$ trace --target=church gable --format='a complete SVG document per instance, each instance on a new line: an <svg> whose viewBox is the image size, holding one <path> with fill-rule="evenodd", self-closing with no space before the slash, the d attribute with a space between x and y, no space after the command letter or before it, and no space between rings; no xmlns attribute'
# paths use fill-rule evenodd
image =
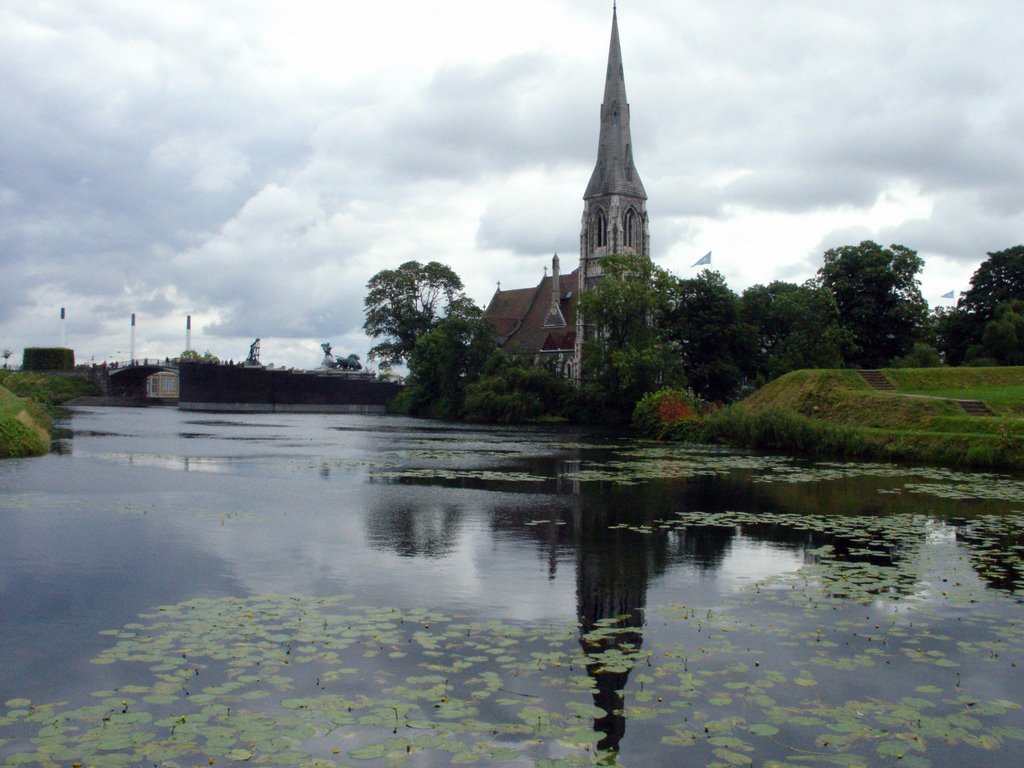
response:
<svg viewBox="0 0 1024 768"><path fill-rule="evenodd" d="M577 276L575 272L558 276L557 291L553 293L556 285L553 276L545 276L535 288L504 291L499 289L494 295L485 312L485 318L494 328L499 338L499 345L511 354L525 354L556 350L572 350L575 342L576 312L576 290ZM552 300L556 293L558 298L557 305Z"/></svg>
<svg viewBox="0 0 1024 768"><path fill-rule="evenodd" d="M484 317L492 325L498 338L498 342L501 347L519 331L537 293L537 289L532 288L508 290L502 290L498 288L485 311Z"/></svg>

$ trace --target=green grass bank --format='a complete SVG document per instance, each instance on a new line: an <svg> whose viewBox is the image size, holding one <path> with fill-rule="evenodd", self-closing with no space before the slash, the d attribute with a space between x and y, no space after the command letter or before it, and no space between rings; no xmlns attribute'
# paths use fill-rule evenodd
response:
<svg viewBox="0 0 1024 768"><path fill-rule="evenodd" d="M50 420L42 407L30 400L18 397L4 387L0 385L0 458L15 458L42 455L50 450Z"/></svg>
<svg viewBox="0 0 1024 768"><path fill-rule="evenodd" d="M894 389L879 391L853 370L804 370L791 372L770 383L742 401L706 417L701 431L704 439L738 446L784 450L815 456L923 461L958 466L1024 468L1024 367L981 368L887 369L881 372ZM991 415L968 415L957 400L975 400L984 403Z"/></svg>
<svg viewBox="0 0 1024 768"><path fill-rule="evenodd" d="M94 388L90 383L77 379L39 373L0 371L0 459L43 455L49 451L52 421L51 416L58 405L79 396L95 394Z"/></svg>

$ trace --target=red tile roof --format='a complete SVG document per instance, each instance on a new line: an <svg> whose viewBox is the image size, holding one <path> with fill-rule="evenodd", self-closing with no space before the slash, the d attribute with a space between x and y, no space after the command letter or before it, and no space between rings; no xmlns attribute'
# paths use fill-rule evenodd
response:
<svg viewBox="0 0 1024 768"><path fill-rule="evenodd" d="M570 350L574 348L575 338L578 271L560 275L559 283L560 295L559 307L566 322L565 328L543 327L551 305L552 276L545 276L535 288L500 290L495 293L485 312L485 318L491 323L499 337L499 344L512 354L542 351Z"/></svg>

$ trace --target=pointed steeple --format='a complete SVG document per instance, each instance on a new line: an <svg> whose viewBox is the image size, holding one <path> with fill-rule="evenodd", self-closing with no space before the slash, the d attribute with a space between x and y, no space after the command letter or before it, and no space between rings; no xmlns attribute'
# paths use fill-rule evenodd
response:
<svg viewBox="0 0 1024 768"><path fill-rule="evenodd" d="M577 289L579 296L596 287L603 277L602 258L612 254L633 254L650 257L650 243L646 205L647 195L633 162L630 128L630 110L626 94L617 19L617 10L614 6L603 102L600 113L600 131L597 161L584 195L584 209L581 221L580 248ZM578 381L582 378L582 351L584 343L598 332L597 326L587 321L583 313L577 312L574 357L571 367L571 376Z"/></svg>
<svg viewBox="0 0 1024 768"><path fill-rule="evenodd" d="M542 327L557 327L564 328L567 324L561 309L561 302L562 296L559 258L556 252L553 257L552 262L551 289L551 303L547 314Z"/></svg>
<svg viewBox="0 0 1024 768"><path fill-rule="evenodd" d="M617 21L617 11L613 6L613 16L603 103L600 112L601 121L597 162L584 196L585 200L610 195L626 195L646 200L646 192L633 164L629 109L626 93Z"/></svg>

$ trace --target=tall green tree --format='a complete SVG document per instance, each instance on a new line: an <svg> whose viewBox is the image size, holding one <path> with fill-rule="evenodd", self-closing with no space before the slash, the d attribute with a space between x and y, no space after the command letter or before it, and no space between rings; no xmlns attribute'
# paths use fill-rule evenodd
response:
<svg viewBox="0 0 1024 768"><path fill-rule="evenodd" d="M990 252L972 276L970 288L960 297L955 308L945 312L938 318L937 329L938 345L949 365L958 365L969 360L969 351L978 354L986 327L995 317L1000 306L1007 302L1024 299L1024 245L1018 245L1001 251Z"/></svg>
<svg viewBox="0 0 1024 768"><path fill-rule="evenodd" d="M754 370L757 357L756 330L741 320L738 297L728 286L720 272L705 269L695 278L678 281L667 321L672 338L678 346L685 376L692 390L702 398L712 401L728 401L734 399Z"/></svg>
<svg viewBox="0 0 1024 768"><path fill-rule="evenodd" d="M372 277L367 284L368 293L364 301L366 318L363 328L372 339L382 339L370 349L369 358L377 361L386 369L409 361L418 340L446 317L472 317L480 312L465 295L462 281L451 268L435 261L423 265L417 261L408 261L397 268L382 270Z"/></svg>
<svg viewBox="0 0 1024 768"><path fill-rule="evenodd" d="M1019 245L1000 251L987 253L988 258L981 264L972 276L970 288L958 303L958 307L977 315L987 322L995 316L997 308L1005 302L1017 299L1024 299L1024 245Z"/></svg>
<svg viewBox="0 0 1024 768"><path fill-rule="evenodd" d="M614 254L601 258L603 277L595 288L580 295L578 307L590 334L583 344L583 399L589 402L593 410L588 418L609 422L626 423L631 416L634 406L644 394L668 386L678 386L683 380L679 363L678 351L670 338L664 321L672 300L675 279L645 256L634 254Z"/></svg>
<svg viewBox="0 0 1024 768"><path fill-rule="evenodd" d="M841 323L851 333L853 344L847 355L846 363L856 367L875 368L887 366L894 358L907 354L915 342L924 337L928 320L928 304L921 295L918 277L924 263L916 252L902 245L883 247L872 241L863 241L859 245L834 248L825 252L823 265L818 272L817 283L830 290L835 298Z"/></svg>
<svg viewBox="0 0 1024 768"><path fill-rule="evenodd" d="M410 414L435 418L455 419L462 415L466 387L479 379L485 364L496 348L494 333L490 324L483 319L478 308L475 313L469 311L443 318L417 340L413 352L408 360L409 374L402 400Z"/></svg>
<svg viewBox="0 0 1024 768"><path fill-rule="evenodd" d="M466 385L463 413L467 420L496 423L519 423L534 420L543 416L564 417L566 408L574 399L575 389L565 377L545 367L532 364L521 357L513 358L496 349L484 365L479 379Z"/></svg>
<svg viewBox="0 0 1024 768"><path fill-rule="evenodd" d="M757 373L762 378L770 380L790 371L802 368L833 368L842 366L844 349L849 345L849 333L840 326L838 308L831 292L810 281L802 285L780 281L774 281L768 285L754 285L744 291L740 300L740 319L756 331L757 345L755 358Z"/></svg>
<svg viewBox="0 0 1024 768"><path fill-rule="evenodd" d="M998 365L1010 365L1015 366L1024 365L1024 300L1007 300L998 305L992 319L986 324L982 335L981 354Z"/></svg>

